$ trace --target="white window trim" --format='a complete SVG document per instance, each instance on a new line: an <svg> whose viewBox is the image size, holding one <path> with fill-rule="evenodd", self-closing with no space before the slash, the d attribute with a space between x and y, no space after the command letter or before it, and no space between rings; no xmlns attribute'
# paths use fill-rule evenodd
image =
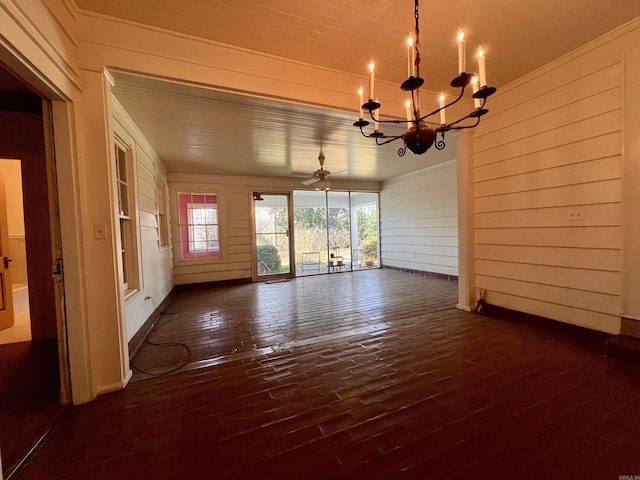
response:
<svg viewBox="0 0 640 480"><path fill-rule="evenodd" d="M114 156L112 163L113 167L115 228L114 240L117 253L118 278L125 302L143 289L141 265L141 250L139 228L139 213L137 179L137 162L134 142L125 131L118 128L114 133L111 152ZM120 222L121 218L119 207L119 174L115 157L115 150L116 146L124 150L127 157L128 213L126 217L129 222L130 228L128 233L130 237L131 251L129 255L130 262L127 273L128 282L124 282L123 274L125 267L120 253L122 249Z"/></svg>
<svg viewBox="0 0 640 480"><path fill-rule="evenodd" d="M228 262L228 228L226 202L226 185L216 184L188 183L181 182L169 184L170 194L170 206L171 218L177 219L171 223L171 228L174 266L179 266L203 264L218 264ZM179 202L178 193L192 193L215 194L217 198L218 222L219 250L219 255L215 256L208 256L192 258L182 258L181 252L180 239Z"/></svg>
<svg viewBox="0 0 640 480"><path fill-rule="evenodd" d="M170 211L167 179L156 176L155 180L156 184L156 201L158 240L159 249L164 250L171 247L172 236L171 235L171 225L169 213ZM163 243L161 222L165 222L166 234L166 243ZM164 208L160 208L161 203ZM162 192L160 197L159 191Z"/></svg>

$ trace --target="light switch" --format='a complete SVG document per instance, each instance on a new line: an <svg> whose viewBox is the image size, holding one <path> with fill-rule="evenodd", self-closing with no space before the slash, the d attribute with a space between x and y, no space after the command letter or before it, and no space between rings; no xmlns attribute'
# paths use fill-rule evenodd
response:
<svg viewBox="0 0 640 480"><path fill-rule="evenodd" d="M97 239L105 239L107 238L106 229L106 224L94 224L94 238Z"/></svg>

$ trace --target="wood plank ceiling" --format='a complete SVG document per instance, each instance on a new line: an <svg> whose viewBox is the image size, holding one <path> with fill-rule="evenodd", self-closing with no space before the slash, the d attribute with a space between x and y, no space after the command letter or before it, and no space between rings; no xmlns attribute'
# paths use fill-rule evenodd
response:
<svg viewBox="0 0 640 480"><path fill-rule="evenodd" d="M352 127L353 117L345 114L158 81L119 73L114 92L170 170L176 172L285 176L292 171L310 172L316 169L319 144L323 142L329 170L342 172L337 178L384 180L454 157L455 147L414 158L410 153L399 161L395 146L382 150L372 146ZM337 70L363 75L369 58L375 58L378 65L377 77L400 84L406 75L406 53L401 44L413 27L413 3L409 0L266 0L262 1L246 0L75 0L79 8L165 29ZM458 26L463 27L471 42L480 41L491 56L490 83L499 87L640 15L640 0L539 0L527 2L484 0L458 0L444 4L422 0L420 21L423 64L427 70L425 88L436 91L448 83L456 70L455 35Z"/></svg>

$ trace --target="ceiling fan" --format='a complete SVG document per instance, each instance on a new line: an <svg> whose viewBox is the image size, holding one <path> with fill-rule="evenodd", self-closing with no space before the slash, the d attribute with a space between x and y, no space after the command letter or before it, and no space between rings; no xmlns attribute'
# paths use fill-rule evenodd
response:
<svg viewBox="0 0 640 480"><path fill-rule="evenodd" d="M316 190L325 191L330 189L330 183L328 178L331 173L330 171L324 169L325 157L321 149L318 157L320 168L313 172L311 177L301 182L304 185L315 185L314 187Z"/></svg>

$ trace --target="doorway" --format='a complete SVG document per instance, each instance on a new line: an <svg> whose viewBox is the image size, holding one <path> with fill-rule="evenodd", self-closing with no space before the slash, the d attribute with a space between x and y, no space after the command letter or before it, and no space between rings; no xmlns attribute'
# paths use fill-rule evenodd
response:
<svg viewBox="0 0 640 480"><path fill-rule="evenodd" d="M0 285L3 291L0 300L0 311L2 315L0 322L0 345L30 341L32 337L30 324L27 267L26 260L26 246L23 202L21 161L13 159L0 159L0 255L2 259L0 269L5 270L2 274Z"/></svg>
<svg viewBox="0 0 640 480"><path fill-rule="evenodd" d="M57 218L57 196L51 180L53 159L49 145L51 138L48 132L48 103L32 89L0 64L0 157L20 165L20 177L15 180L22 188L24 231L23 237L25 272L20 271L21 246L10 239L3 242L2 263L4 277L8 270L14 278L24 275L25 285L28 289L28 301L30 338L23 338L19 341L0 345L0 361L4 367L0 370L0 443L2 447L2 460L3 474L7 480L12 478L33 448L55 424L62 414L60 360L58 345L58 325L57 290L52 276L53 240L54 224ZM13 289L8 288L3 298L8 298ZM13 206L9 216L16 214Z"/></svg>
<svg viewBox="0 0 640 480"><path fill-rule="evenodd" d="M292 245L290 203L290 194L286 193L280 194L257 193L253 193L253 211L255 239L255 252L256 266L255 279L264 280L268 279L287 278L292 276L291 259Z"/></svg>
<svg viewBox="0 0 640 480"><path fill-rule="evenodd" d="M296 271L296 276L330 273L338 273L379 267L378 216L379 196L374 192L304 191L295 190L293 194ZM317 264L310 267L305 261L308 251L319 257Z"/></svg>

